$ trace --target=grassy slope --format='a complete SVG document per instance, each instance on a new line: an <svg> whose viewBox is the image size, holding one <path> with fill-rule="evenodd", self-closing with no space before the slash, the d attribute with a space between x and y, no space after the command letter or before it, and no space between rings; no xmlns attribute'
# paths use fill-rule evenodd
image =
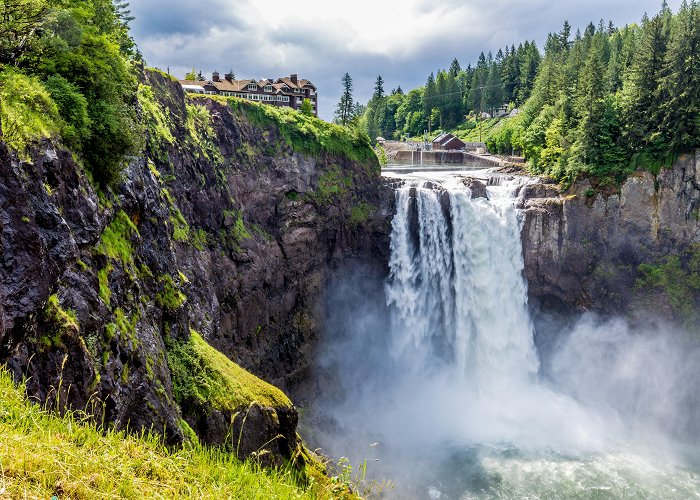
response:
<svg viewBox="0 0 700 500"><path fill-rule="evenodd" d="M0 370L0 485L0 498L51 498L53 494L60 498L92 499L107 498L236 498L257 499L334 498L334 491L342 496L348 489L316 474L305 490L300 486L291 470L261 470L254 464L240 462L230 454L195 444L184 449L167 450L156 436L135 436L111 430L101 433L93 423L81 422L79 414L69 414L63 417L54 416L27 400L22 390L15 386L9 373L4 368Z"/></svg>
<svg viewBox="0 0 700 500"><path fill-rule="evenodd" d="M449 132L465 142L478 142L480 134L479 128L479 124L476 120L472 119L460 125ZM502 118L493 118L489 119L481 119L481 142L484 142L489 135L497 125L501 122Z"/></svg>

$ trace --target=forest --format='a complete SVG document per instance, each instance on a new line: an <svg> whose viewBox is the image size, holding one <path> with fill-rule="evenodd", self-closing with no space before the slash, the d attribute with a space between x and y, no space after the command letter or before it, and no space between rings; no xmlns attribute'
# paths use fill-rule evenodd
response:
<svg viewBox="0 0 700 500"><path fill-rule="evenodd" d="M516 116L502 120L485 139L490 151L503 154L523 154L532 173L546 174L566 184L586 173L600 185L617 184L633 171L641 167L657 173L662 166L670 164L680 153L700 145L700 8L695 0L683 3L675 15L664 2L659 12L651 18L645 14L640 23L618 28L602 21L572 35L570 25L565 22L561 31L549 34L541 54L533 41L498 51L496 56L482 54L474 68L461 69L456 59L447 71L428 76L427 85L404 94L399 88L384 96L382 85L375 85L375 92L359 122L372 137L398 138L422 134L427 129L452 129L471 115L478 116L502 106L517 110Z"/></svg>

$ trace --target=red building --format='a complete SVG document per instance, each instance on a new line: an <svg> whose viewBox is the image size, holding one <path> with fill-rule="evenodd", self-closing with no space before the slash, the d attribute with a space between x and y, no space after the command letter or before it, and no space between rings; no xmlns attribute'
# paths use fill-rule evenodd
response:
<svg viewBox="0 0 700 500"><path fill-rule="evenodd" d="M276 106L284 106L299 109L306 98L310 100L314 114L318 117L318 102L317 89L310 81L298 78L295 73L288 77L279 78L275 81L268 79L256 81L247 79L241 80L235 80L231 74L226 74L222 80L218 72L214 72L210 81L203 81L181 80L179 82L186 92L237 97Z"/></svg>

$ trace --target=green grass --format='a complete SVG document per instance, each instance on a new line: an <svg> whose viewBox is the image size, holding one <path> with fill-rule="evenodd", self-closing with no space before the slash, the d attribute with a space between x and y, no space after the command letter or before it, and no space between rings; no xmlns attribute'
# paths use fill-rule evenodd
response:
<svg viewBox="0 0 700 500"><path fill-rule="evenodd" d="M20 73L13 69L8 68L0 73L0 119L2 127L2 138L9 146L23 156L31 144L41 139L57 135L62 125L57 106L46 89L38 79Z"/></svg>
<svg viewBox="0 0 700 500"><path fill-rule="evenodd" d="M265 407L291 407L292 403L282 391L246 371L211 346L196 331L192 331L188 342L172 341L168 347L168 363L171 369L175 400L179 403L186 401L194 401L201 405L210 405L214 409L234 412L242 408L246 409L253 401Z"/></svg>
<svg viewBox="0 0 700 500"><path fill-rule="evenodd" d="M262 127L268 127L272 126L278 129L286 144L297 152L316 156L326 153L343 155L350 159L368 167L375 173L379 173L380 169L378 159L371 146L368 136L356 129L345 128L338 125L329 123L312 116L308 116L287 107L276 107L264 104L254 103L236 98L230 98L226 101L235 112L245 115L253 123Z"/></svg>
<svg viewBox="0 0 700 500"><path fill-rule="evenodd" d="M477 120L473 118L462 124L449 132L465 142L485 142L488 137L502 120L501 118L481 119L477 121ZM480 129L481 131L481 141L480 138Z"/></svg>
<svg viewBox="0 0 700 500"><path fill-rule="evenodd" d="M149 434L131 435L111 429L101 429L83 417L82 413L69 412L63 417L54 416L35 404L29 402L22 389L15 386L11 376L4 368L0 369L0 497L48 499L54 496L61 499L137 499L222 498L259 500L276 499L320 499L345 497L337 484L316 472L309 481L302 481L294 469L264 470L252 462L241 462L234 455L218 449L200 445L195 441L183 448L167 448L158 437Z"/></svg>

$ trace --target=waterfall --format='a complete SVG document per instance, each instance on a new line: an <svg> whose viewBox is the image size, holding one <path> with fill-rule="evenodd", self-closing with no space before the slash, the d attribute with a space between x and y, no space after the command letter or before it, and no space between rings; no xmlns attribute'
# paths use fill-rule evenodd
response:
<svg viewBox="0 0 700 500"><path fill-rule="evenodd" d="M513 197L514 185L508 184L488 187L488 198L472 198L472 192L455 178L438 186L420 181L409 182L396 191L397 213L393 221L391 244L390 273L386 287L386 299L392 315L393 355L400 357L410 352L427 354L423 357L427 363L437 357L454 369L458 376L482 393L531 383L539 368L533 341L533 329L527 307L527 289L523 274L523 261L520 236L521 222Z"/></svg>

